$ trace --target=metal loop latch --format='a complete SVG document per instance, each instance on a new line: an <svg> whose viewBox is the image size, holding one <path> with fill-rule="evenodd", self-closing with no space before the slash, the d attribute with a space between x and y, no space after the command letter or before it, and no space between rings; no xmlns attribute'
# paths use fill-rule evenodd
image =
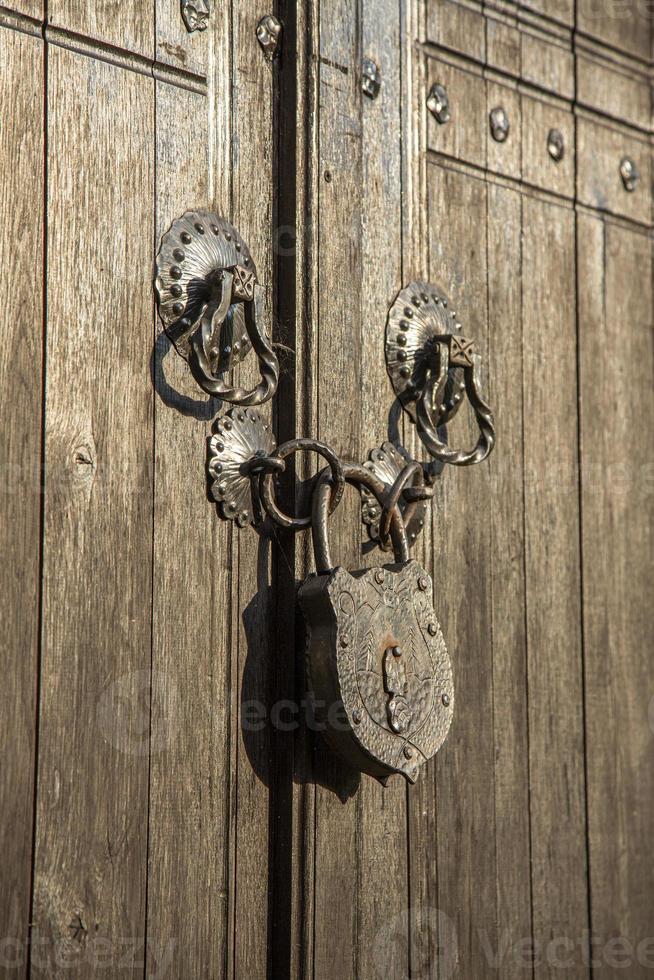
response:
<svg viewBox="0 0 654 980"><path fill-rule="evenodd" d="M436 356L438 368L428 379L416 403L416 412L418 427L422 440L430 454L441 462L463 466L472 465L483 461L493 449L495 437L494 420L490 408L481 396L479 388L479 375L480 357L474 350L472 341L451 335L440 339ZM462 367L465 389L479 428L479 438L474 448L468 451L455 449L447 445L438 434L438 416L444 411L444 397L450 366Z"/></svg>

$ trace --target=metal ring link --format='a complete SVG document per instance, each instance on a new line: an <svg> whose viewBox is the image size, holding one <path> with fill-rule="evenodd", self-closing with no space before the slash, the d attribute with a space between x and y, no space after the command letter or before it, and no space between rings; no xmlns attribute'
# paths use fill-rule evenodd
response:
<svg viewBox="0 0 654 980"><path fill-rule="evenodd" d="M333 513L340 502L344 493L345 483L343 464L332 448L317 440L306 438L298 438L282 444L273 452L269 458L283 461L294 453L302 450L315 452L326 460L332 481L332 487L329 505L329 514ZM280 510L274 498L273 472L268 469L259 474L259 489L260 497L266 512L272 520L282 527L296 531L305 529L312 525L312 516L300 517L291 517Z"/></svg>
<svg viewBox="0 0 654 980"><path fill-rule="evenodd" d="M393 515L403 495L408 500L408 505L402 518L406 528L414 513L418 500L425 499L424 495L409 501L406 497L407 483L417 475L422 483L424 481L422 465L416 461L410 461L402 470L397 477L385 496L382 508L382 512L379 524L379 536L383 546L388 541ZM431 496L433 492L425 494Z"/></svg>

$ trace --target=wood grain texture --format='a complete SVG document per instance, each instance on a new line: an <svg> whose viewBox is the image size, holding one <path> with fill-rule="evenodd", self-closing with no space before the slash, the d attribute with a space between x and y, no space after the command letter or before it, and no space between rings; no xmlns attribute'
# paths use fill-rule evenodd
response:
<svg viewBox="0 0 654 980"><path fill-rule="evenodd" d="M651 758L654 735L654 702L651 689L652 635L650 618L653 551L651 516L653 443L650 423L653 406L651 241L642 233L588 216L578 216L581 411L584 626L592 934L598 939L593 951L596 978L607 980L621 968L636 980L650 975L652 967L651 910L654 877L646 846L654 834L654 781ZM632 395L625 400L617 393L623 385Z"/></svg>
<svg viewBox="0 0 654 980"><path fill-rule="evenodd" d="M313 354L318 375L318 436L346 458L358 459L361 447L361 414L358 408L362 381L361 354L360 295L362 276L361 227L362 172L359 10L345 0L324 0L320 6L320 29L318 57L320 61L320 100L317 154L319 187L317 240L319 268L317 288L318 345ZM357 974L359 885L358 850L359 828L357 792L361 777L343 766L318 736L314 770L316 782L315 823L314 976L317 980ZM345 567L360 567L359 496L350 489L331 524L330 537L334 553Z"/></svg>
<svg viewBox="0 0 654 980"><path fill-rule="evenodd" d="M486 949L497 949L497 914L494 758L493 679L491 623L491 532L490 475L487 465L462 470L450 466L436 486L433 511L435 606L453 664L455 689L454 719L448 739L432 763L438 809L438 833L435 845L438 863L439 962L454 965L458 947L458 967L461 976L482 977L490 973ZM474 339L486 362L488 351L488 333L486 184L481 180L433 166L429 170L428 202L430 219L430 279L443 287L468 336ZM451 443L476 440L476 431L468 414L463 413L450 428Z"/></svg>
<svg viewBox="0 0 654 980"><path fill-rule="evenodd" d="M173 944L170 970L173 975L216 979L225 975L227 936L229 779L229 671L231 647L230 601L232 578L229 563L215 559L230 553L231 531L207 500L204 466L209 420L220 404L201 393L186 364L169 345L159 323L153 362L155 389L155 503L152 678L163 696L159 711L170 726L169 737L152 742L150 756L148 921L148 968L155 972L161 955ZM157 240L184 210L208 205L209 106L206 98L157 82L156 87L156 194Z"/></svg>
<svg viewBox="0 0 654 980"><path fill-rule="evenodd" d="M39 624L40 551L43 268L43 48L39 40L3 29L0 33L0 48L3 67L0 95L1 119L15 121L0 130L0 166L4 175L0 191L0 256L3 268L12 271L5 298L0 356L0 381L4 418L0 433L0 459L2 514L0 525L0 620L3 629L2 656L4 678L0 698L0 801L0 851L4 856L3 887L0 893L0 935L3 939L4 964L26 962L30 905L34 773L35 769Z"/></svg>
<svg viewBox="0 0 654 980"><path fill-rule="evenodd" d="M526 596L524 552L524 464L522 304L522 279L524 272L522 249L522 195L511 189L488 184L488 210L489 398L499 426L498 445L489 461L491 494L493 687L496 852L497 856L498 976L506 979L532 977L532 966L513 952L531 933L531 919L529 793L526 624L524 612Z"/></svg>
<svg viewBox="0 0 654 980"><path fill-rule="evenodd" d="M204 31L188 32L180 12L180 3L175 0L155 0L156 34L156 51L155 56L157 60L178 68L204 75L207 74L209 51L212 45L213 34L223 32L226 28L224 16L220 10L214 10L208 26Z"/></svg>
<svg viewBox="0 0 654 980"><path fill-rule="evenodd" d="M651 39L652 10L650 6L635 0L624 0L624 2L613 2L599 3L594 0L577 0L577 23L578 29L621 51L646 59L652 59Z"/></svg>
<svg viewBox="0 0 654 980"><path fill-rule="evenodd" d="M43 0L10 0L12 1L3 5L7 10L12 12L39 20L43 18L44 5Z"/></svg>
<svg viewBox="0 0 654 980"><path fill-rule="evenodd" d="M67 959L67 976L85 978L100 976L130 977L142 970L145 918L148 758L150 738L157 734L157 721L150 716L151 603L152 523L152 394L149 371L153 332L150 272L152 267L153 87L150 79L55 48L50 51L48 105L48 222L46 460L42 658L32 963L47 976L60 976L59 958Z"/></svg>
<svg viewBox="0 0 654 980"><path fill-rule="evenodd" d="M356 459L364 460L371 449L378 447L387 439L393 398L386 370L383 349L384 328L388 310L402 282L401 81L400 4L391 0L369 0L362 7L361 44L364 57L371 57L383 72L381 89L376 99L362 97L362 266L359 319L361 326L361 441ZM358 859L360 868L358 944L358 975L369 977L404 978L408 972L408 933L400 939L390 924L400 922L400 934L407 919L408 894L406 784L402 776L394 776L385 788L374 780L363 776L360 789L359 814L360 829ZM359 567L375 566L390 558L376 548L360 558Z"/></svg>
<svg viewBox="0 0 654 980"><path fill-rule="evenodd" d="M76 0L48 0L48 22L52 25L150 58L154 58L155 42L155 0L131 0L125 3L118 0L97 0L91 3L81 3ZM179 3L175 1L171 5L176 9L179 17Z"/></svg>
<svg viewBox="0 0 654 980"><path fill-rule="evenodd" d="M524 409L526 550L530 803L532 852L533 933L541 953L534 972L537 980L559 976L563 959L579 977L586 975L583 938L588 928L580 605L575 285L574 216L571 210L526 197L523 206ZM546 953L548 942L562 943Z"/></svg>
<svg viewBox="0 0 654 980"><path fill-rule="evenodd" d="M234 936L233 969L236 977L266 978L268 972L271 943L270 928L273 898L271 853L275 824L271 811L272 758L275 744L275 715L271 698L275 653L274 600L271 577L270 542L245 532L237 535L233 556L238 568L238 586L234 593L233 693L238 700L231 731L234 778L234 867L233 896ZM232 12L232 216L255 258L259 281L265 289L265 329L272 337L273 257L273 134L272 130L273 68L263 55L255 35L260 14L252 6L235 3ZM250 356L239 371L240 383L251 387L260 376L255 358ZM255 731L248 720L247 705L253 703L265 708L266 724ZM262 414L270 419L272 406L265 405Z"/></svg>

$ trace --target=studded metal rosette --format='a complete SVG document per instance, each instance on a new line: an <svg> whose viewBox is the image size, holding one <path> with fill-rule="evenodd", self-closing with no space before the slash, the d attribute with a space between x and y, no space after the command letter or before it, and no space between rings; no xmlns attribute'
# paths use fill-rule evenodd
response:
<svg viewBox="0 0 654 980"><path fill-rule="evenodd" d="M395 394L412 419L416 421L416 401L427 382L429 373L433 370L440 337L460 334L462 326L455 312L450 309L449 301L443 290L431 284L419 281L410 284L399 292L388 314L386 329L386 359L388 371ZM449 422L460 406L465 388L463 373L460 367L450 367L442 404L439 413L439 424Z"/></svg>
<svg viewBox="0 0 654 980"><path fill-rule="evenodd" d="M392 443L385 441L381 447L370 451L369 458L363 465L376 475L385 485L388 491L411 460L408 455L404 456ZM371 540L379 544L383 550L391 550L392 546L389 539L380 539L380 522L382 515L382 509L378 501L366 488L361 487L361 514L363 522L367 527ZM416 502L406 526L409 543L413 544L424 525L426 506L426 499ZM407 513L407 504L401 498L399 504L403 519Z"/></svg>
<svg viewBox="0 0 654 980"><path fill-rule="evenodd" d="M240 267L250 273L249 282L243 283L243 297L237 292L235 298L252 298L256 269L248 247L234 227L225 219L209 211L201 209L187 212L175 221L163 238L157 258L156 288L161 319L178 352L185 358L189 358L189 337L195 330L211 298L212 291L218 286L221 270ZM251 349L251 343L247 333L242 302L235 302L229 307L222 325L216 351L217 371L224 372L240 362Z"/></svg>
<svg viewBox="0 0 654 980"><path fill-rule="evenodd" d="M239 527L258 522L253 497L253 481L244 466L259 457L268 457L275 447L275 441L269 425L256 409L234 407L216 421L214 431L208 442L208 468L211 496L218 502L222 516L226 519L235 521Z"/></svg>

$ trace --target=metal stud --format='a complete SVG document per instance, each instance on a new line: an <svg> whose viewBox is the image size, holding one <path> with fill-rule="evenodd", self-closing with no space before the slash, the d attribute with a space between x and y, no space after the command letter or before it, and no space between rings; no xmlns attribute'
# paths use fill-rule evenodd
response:
<svg viewBox="0 0 654 980"><path fill-rule="evenodd" d="M180 267L176 265L171 267L170 272L171 277L175 279L180 279L182 275L182 271Z"/></svg>
<svg viewBox="0 0 654 980"><path fill-rule="evenodd" d="M271 61L277 56L282 32L282 25L278 18L273 14L268 14L261 18L256 29L256 36L267 60Z"/></svg>
<svg viewBox="0 0 654 980"><path fill-rule="evenodd" d="M199 222L195 223L195 227L199 234L203 234L205 233L205 229L203 225Z"/></svg>
<svg viewBox="0 0 654 980"><path fill-rule="evenodd" d="M362 64L362 76L361 83L363 93L373 101L379 93L381 82L381 73L379 67L374 60L368 58L364 58Z"/></svg>
<svg viewBox="0 0 654 980"><path fill-rule="evenodd" d="M489 116L491 132L493 139L498 142L502 143L506 141L508 137L510 128L510 123L508 115L503 106L497 106L492 109Z"/></svg>
<svg viewBox="0 0 654 980"><path fill-rule="evenodd" d="M451 117L448 94L446 88L440 84L436 83L431 86L426 103L427 107L432 115L439 124L447 123Z"/></svg>
<svg viewBox="0 0 654 980"><path fill-rule="evenodd" d="M173 283L170 288L171 295L176 298L182 295L183 289L178 283Z"/></svg>
<svg viewBox="0 0 654 980"><path fill-rule="evenodd" d="M634 161L625 156L620 163L620 173L624 187L627 192L631 192L635 191L640 175L639 171Z"/></svg>
<svg viewBox="0 0 654 980"><path fill-rule="evenodd" d="M180 236L181 241L186 244L190 244L192 240L192 236L187 232L183 231Z"/></svg>
<svg viewBox="0 0 654 980"><path fill-rule="evenodd" d="M185 258L185 252L180 248L176 248L173 252L173 256L177 261L182 262Z"/></svg>
<svg viewBox="0 0 654 980"><path fill-rule="evenodd" d="M547 141L547 147L550 157L557 163L561 161L565 153L564 138L560 130L554 128L549 130Z"/></svg>

